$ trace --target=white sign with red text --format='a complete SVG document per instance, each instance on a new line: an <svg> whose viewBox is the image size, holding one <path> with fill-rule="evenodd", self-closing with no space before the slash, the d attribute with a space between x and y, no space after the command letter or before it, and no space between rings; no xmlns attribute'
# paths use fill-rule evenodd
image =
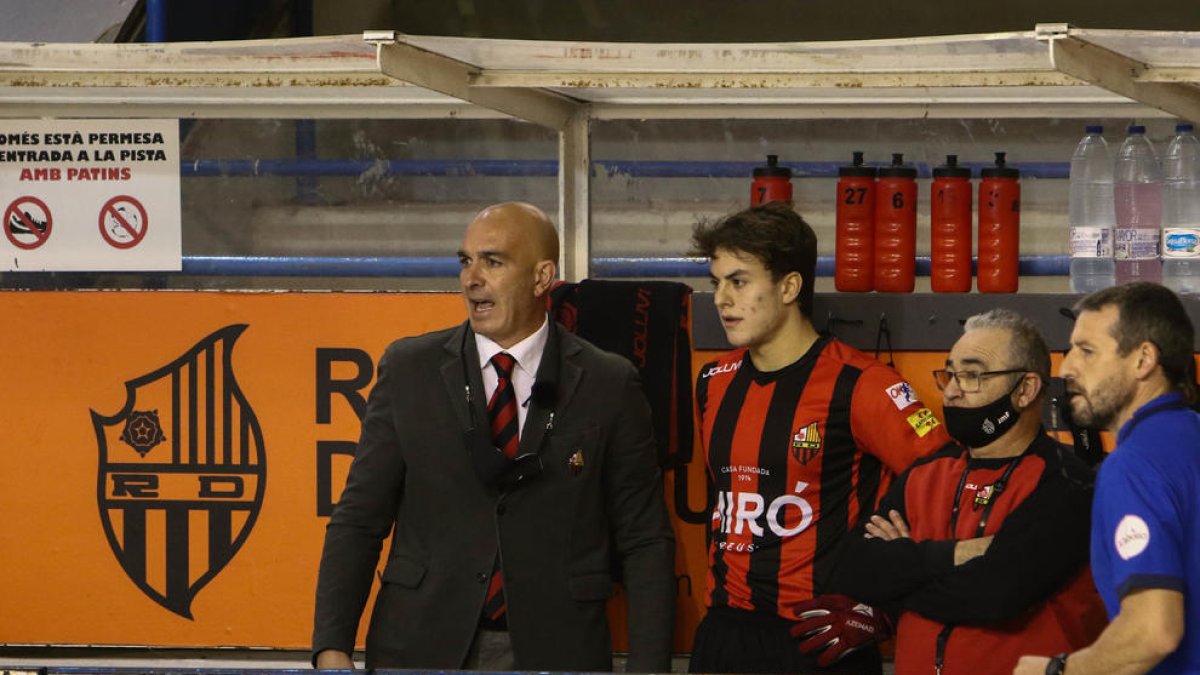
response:
<svg viewBox="0 0 1200 675"><path fill-rule="evenodd" d="M179 130L179 120L0 120L0 203L5 237L0 238L1 271L177 271L182 268Z"/></svg>

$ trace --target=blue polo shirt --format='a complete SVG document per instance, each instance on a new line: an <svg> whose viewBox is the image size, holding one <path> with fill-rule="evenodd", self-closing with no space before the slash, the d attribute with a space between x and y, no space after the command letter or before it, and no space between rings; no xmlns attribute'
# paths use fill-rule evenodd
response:
<svg viewBox="0 0 1200 675"><path fill-rule="evenodd" d="M1102 463L1097 479L1091 538L1092 573L1111 620L1119 611L1121 598L1133 590L1152 588L1174 590L1184 594L1185 628L1182 645L1150 672L1154 674L1200 673L1200 415L1188 408L1177 392L1156 398L1139 409L1119 431L1116 450Z"/></svg>

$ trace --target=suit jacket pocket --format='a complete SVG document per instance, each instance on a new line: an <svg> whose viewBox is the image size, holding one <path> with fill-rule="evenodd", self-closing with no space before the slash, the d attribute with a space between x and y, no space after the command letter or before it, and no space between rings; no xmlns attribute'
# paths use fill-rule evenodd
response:
<svg viewBox="0 0 1200 675"><path fill-rule="evenodd" d="M613 581L610 575L606 573L577 575L570 578L568 583L571 596L575 601L597 601L606 600L613 595Z"/></svg>
<svg viewBox="0 0 1200 675"><path fill-rule="evenodd" d="M560 434L556 433L551 440L551 451L542 457L543 462L551 465L555 474L566 474L573 478L589 475L594 471L596 463L600 460L598 453L600 430L595 426Z"/></svg>
<svg viewBox="0 0 1200 675"><path fill-rule="evenodd" d="M425 565L412 559L401 557L395 557L388 561L381 579L385 583L394 583L407 588L415 588L419 586L427 570Z"/></svg>

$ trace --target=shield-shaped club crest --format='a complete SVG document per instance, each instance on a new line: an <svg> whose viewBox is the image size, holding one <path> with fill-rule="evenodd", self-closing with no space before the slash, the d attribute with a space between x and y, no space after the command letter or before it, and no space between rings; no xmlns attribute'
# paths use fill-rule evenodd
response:
<svg viewBox="0 0 1200 675"><path fill-rule="evenodd" d="M177 615L191 619L191 601L233 558L247 538L260 511L265 485L265 451L260 424L236 381L230 362L234 344L247 325L231 325L212 333L170 364L126 383L127 399L123 410L110 417L91 411L99 449L98 491L99 513L111 548L130 579L150 598Z"/></svg>

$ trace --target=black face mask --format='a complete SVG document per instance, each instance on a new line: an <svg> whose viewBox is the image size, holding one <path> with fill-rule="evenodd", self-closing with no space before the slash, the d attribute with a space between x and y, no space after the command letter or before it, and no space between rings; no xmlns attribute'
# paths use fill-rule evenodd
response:
<svg viewBox="0 0 1200 675"><path fill-rule="evenodd" d="M1016 424L1019 414L1012 402L1012 394L1022 382L1018 381L1011 390L993 402L974 408L953 407L947 406L943 408L947 431L951 437L968 448L984 447L999 438Z"/></svg>

